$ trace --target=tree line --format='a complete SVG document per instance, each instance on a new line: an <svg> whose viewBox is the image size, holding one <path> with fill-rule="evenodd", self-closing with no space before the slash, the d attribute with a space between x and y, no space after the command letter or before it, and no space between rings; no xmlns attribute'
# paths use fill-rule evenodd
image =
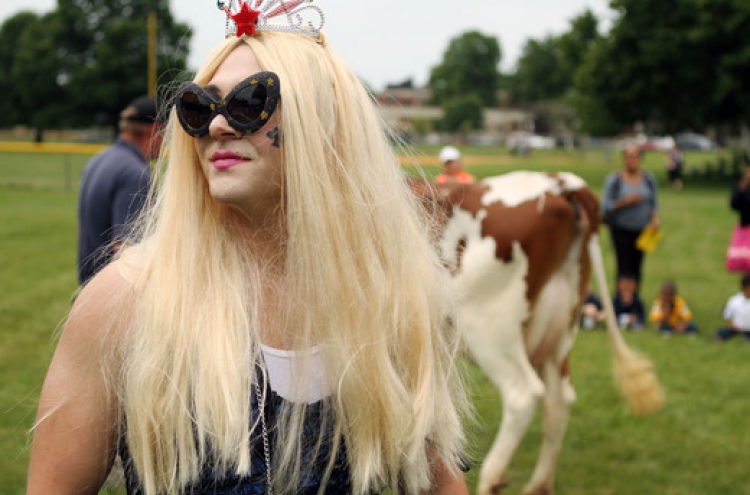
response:
<svg viewBox="0 0 750 495"><path fill-rule="evenodd" d="M0 103L0 129L22 124L39 129L85 127L93 125L112 125L116 123L120 112L133 98L148 93L148 41L147 20L150 12L156 13L156 32L157 81L159 85L170 86L176 80L185 78L192 29L186 24L176 22L170 13L169 0L58 0L57 10L41 15L31 12L21 12L7 19L0 27Z"/></svg>
<svg viewBox="0 0 750 495"><path fill-rule="evenodd" d="M441 63L431 68L428 85L432 94L432 103L444 109L443 129L453 132L482 128L482 108L502 106L561 105L573 109L572 130L594 135L614 135L642 121L653 132L667 133L711 128L734 132L746 125L750 108L750 40L750 0L610 0L613 21L607 33L600 32L600 20L588 9L570 21L567 33L528 40L513 72L501 73L502 50L498 39L472 30L450 40ZM157 13L157 75L160 87L173 87L176 80L186 79L191 27L173 20L168 0L59 0L56 10L42 15L24 11L5 20L0 29L0 129L22 124L40 129L114 124L123 106L147 90L148 47L147 20L149 12Z"/></svg>
<svg viewBox="0 0 750 495"><path fill-rule="evenodd" d="M612 135L629 129L639 121L653 132L671 133L687 130L702 131L710 127L730 134L746 126L750 106L750 23L750 2L742 0L613 0L609 3L615 17L607 34L600 33L599 20L589 9L571 20L568 32L527 41L513 73L503 74L498 69L502 54L498 40L476 31L467 32L451 40L440 64L432 68L428 84L432 92L432 103L443 107L445 117L442 123L445 130L481 129L481 107L521 106L548 102L566 105L575 111L574 130L594 135Z"/></svg>

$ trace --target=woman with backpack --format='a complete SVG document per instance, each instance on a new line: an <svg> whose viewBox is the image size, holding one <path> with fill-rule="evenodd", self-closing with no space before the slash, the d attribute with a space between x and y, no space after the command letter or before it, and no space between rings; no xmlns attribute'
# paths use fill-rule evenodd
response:
<svg viewBox="0 0 750 495"><path fill-rule="evenodd" d="M604 219L608 225L616 256L616 275L618 279L625 274L634 276L639 289L641 284L641 270L643 258L643 251L637 247L637 239L644 229L650 225L655 229L659 228L658 190L656 178L652 173L641 168L641 151L637 145L629 145L622 151L623 165L622 169L611 173L605 180L602 204Z"/></svg>

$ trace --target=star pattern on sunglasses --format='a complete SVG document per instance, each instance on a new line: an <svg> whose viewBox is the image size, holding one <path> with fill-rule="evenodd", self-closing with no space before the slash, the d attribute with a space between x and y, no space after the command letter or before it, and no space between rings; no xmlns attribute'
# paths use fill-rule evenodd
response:
<svg viewBox="0 0 750 495"><path fill-rule="evenodd" d="M223 98L194 83L185 84L175 97L175 105L179 122L187 134L194 137L201 137L208 134L211 122L219 114L224 116L231 127L242 134L257 132L269 121L275 110L280 99L280 84L278 76L274 72L265 71L250 76L239 83Z"/></svg>

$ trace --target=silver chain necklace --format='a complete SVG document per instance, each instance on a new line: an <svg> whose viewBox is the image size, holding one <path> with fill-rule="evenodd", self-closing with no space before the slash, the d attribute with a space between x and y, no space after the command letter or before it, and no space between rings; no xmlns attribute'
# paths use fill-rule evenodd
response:
<svg viewBox="0 0 750 495"><path fill-rule="evenodd" d="M259 375L254 384L259 410L259 415L263 444L265 465L266 467L266 472L267 494L272 495L272 484L271 465L269 441L265 416L265 396L261 394L261 390L259 382Z"/></svg>

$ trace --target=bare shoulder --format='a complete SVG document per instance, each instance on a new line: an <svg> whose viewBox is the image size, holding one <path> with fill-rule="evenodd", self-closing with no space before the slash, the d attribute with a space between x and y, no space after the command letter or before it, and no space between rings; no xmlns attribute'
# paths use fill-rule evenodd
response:
<svg viewBox="0 0 750 495"><path fill-rule="evenodd" d="M32 495L56 493L95 494L106 476L115 454L119 404L111 377L115 377L120 361L123 324L117 323L126 319L135 298L130 285L120 273L117 264L113 264L103 270L82 289L67 319L42 388L33 439L27 480L27 494Z"/></svg>
<svg viewBox="0 0 750 495"><path fill-rule="evenodd" d="M135 310L135 292L132 285L122 274L118 262L113 262L103 269L82 288L70 312L59 343L63 346L68 338L74 340L76 346L97 344L105 340L115 346L119 341L126 322L132 317ZM107 339L103 339L105 332Z"/></svg>

